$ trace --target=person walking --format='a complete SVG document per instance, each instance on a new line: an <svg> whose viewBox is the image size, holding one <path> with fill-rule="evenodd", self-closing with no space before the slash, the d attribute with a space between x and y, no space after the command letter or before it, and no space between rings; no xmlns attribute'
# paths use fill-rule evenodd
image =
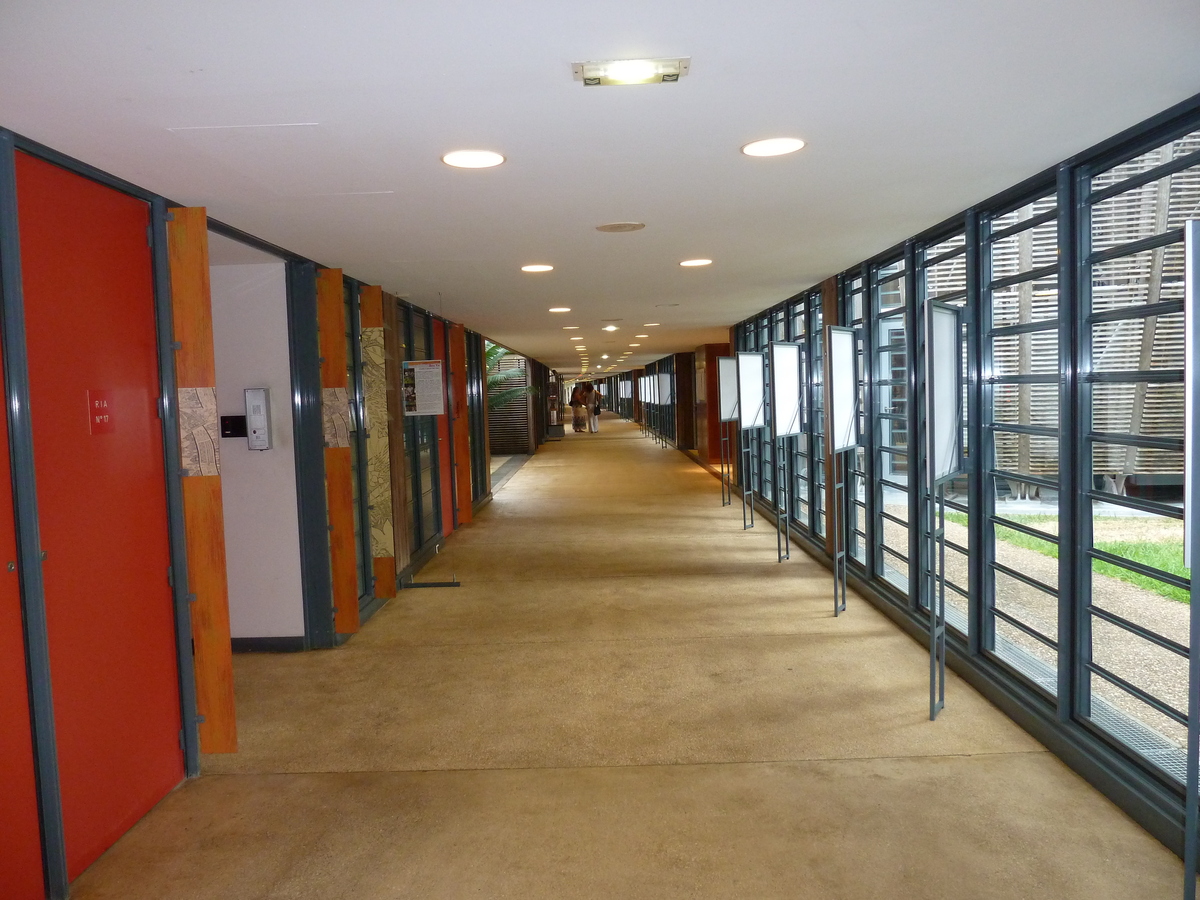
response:
<svg viewBox="0 0 1200 900"><path fill-rule="evenodd" d="M585 431L588 421L588 414L584 399L584 388L582 384L577 383L572 392L569 404L572 411L572 423L573 431L577 433Z"/></svg>
<svg viewBox="0 0 1200 900"><path fill-rule="evenodd" d="M598 433L598 423L602 394L591 382L586 382L584 386L583 400L587 414L587 422L588 430L592 433Z"/></svg>

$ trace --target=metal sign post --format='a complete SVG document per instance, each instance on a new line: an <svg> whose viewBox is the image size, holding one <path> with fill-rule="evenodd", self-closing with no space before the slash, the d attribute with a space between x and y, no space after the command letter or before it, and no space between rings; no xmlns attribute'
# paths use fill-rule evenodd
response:
<svg viewBox="0 0 1200 900"><path fill-rule="evenodd" d="M798 343L772 341L767 349L770 369L771 407L771 434L774 451L774 507L776 515L777 561L781 562L790 558L790 545L789 526L792 498L792 486L787 474L786 439L802 432L802 366L801 347Z"/></svg>
<svg viewBox="0 0 1200 900"><path fill-rule="evenodd" d="M859 444L858 425L859 414L858 337L856 329L842 326L827 325L826 330L826 344L829 361L829 414L827 419L830 437L834 484L834 500L832 505L830 526L834 536L834 613L836 617L846 609L847 589L847 551L845 535L846 525L844 510L846 503L846 483L849 466L847 454L856 452Z"/></svg>
<svg viewBox="0 0 1200 900"><path fill-rule="evenodd" d="M732 505L733 480L731 423L739 420L738 374L737 359L733 357L718 357L717 361L718 373L718 415L720 430L720 446L722 489L722 506Z"/></svg>
<svg viewBox="0 0 1200 900"><path fill-rule="evenodd" d="M1200 447L1195 431L1198 396L1196 381L1198 376L1195 353L1200 352L1200 315L1195 314L1200 287L1200 220L1187 220L1185 226L1185 567L1191 567L1200 556L1200 530L1195 519L1200 507ZM1197 894L1196 873L1200 855L1200 587L1194 569L1190 580L1188 717L1186 760L1184 859L1184 900L1195 900Z"/></svg>
<svg viewBox="0 0 1200 900"><path fill-rule="evenodd" d="M929 709L931 722L945 705L946 630L945 603L946 581L945 484L965 471L962 450L962 308L925 299L923 306L924 351L925 485L922 494L922 521L927 538L926 551L928 566L921 563L921 594L928 605L930 620L930 678Z"/></svg>
<svg viewBox="0 0 1200 900"><path fill-rule="evenodd" d="M737 375L739 422L741 429L741 470L743 485L743 528L754 527L753 491L750 462L749 430L765 428L766 397L765 392L765 354L756 352L739 352L736 357L737 363Z"/></svg>

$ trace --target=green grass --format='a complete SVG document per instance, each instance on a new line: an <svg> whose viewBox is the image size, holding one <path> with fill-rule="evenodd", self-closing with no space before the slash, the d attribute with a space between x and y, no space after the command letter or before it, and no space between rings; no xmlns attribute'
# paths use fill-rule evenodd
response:
<svg viewBox="0 0 1200 900"><path fill-rule="evenodd" d="M1142 541L1109 541L1095 543L1096 549L1185 578L1190 578L1190 570L1183 565L1182 546L1173 543ZM1176 601L1187 603L1190 598L1189 591L1107 562L1095 560L1092 567L1095 573L1113 577ZM996 539L1058 559L1058 545L997 524L995 530ZM1056 516L1012 516L1011 521L1037 528L1058 522ZM965 527L968 522L967 515L956 512L946 512L946 520Z"/></svg>

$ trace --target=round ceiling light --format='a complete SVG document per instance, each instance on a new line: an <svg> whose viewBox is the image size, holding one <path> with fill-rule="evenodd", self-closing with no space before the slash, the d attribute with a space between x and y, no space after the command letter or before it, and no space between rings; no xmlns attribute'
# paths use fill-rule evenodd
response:
<svg viewBox="0 0 1200 900"><path fill-rule="evenodd" d="M641 230L645 228L645 223L633 222L617 222L597 226L595 230L606 233L626 233Z"/></svg>
<svg viewBox="0 0 1200 900"><path fill-rule="evenodd" d="M572 311L570 308L562 307L557 307L555 308L550 308L548 311L552 313L564 313Z"/></svg>
<svg viewBox="0 0 1200 900"><path fill-rule="evenodd" d="M601 329L608 332L613 332L620 329L615 325L607 325Z"/></svg>
<svg viewBox="0 0 1200 900"><path fill-rule="evenodd" d="M521 266L521 271L531 273L547 272L552 271L554 267L552 265L542 264L534 264L530 265Z"/></svg>
<svg viewBox="0 0 1200 900"><path fill-rule="evenodd" d="M710 265L712 264L712 259L692 259L679 262L680 267L698 267Z"/></svg>
<svg viewBox="0 0 1200 900"><path fill-rule="evenodd" d="M494 167L505 162L505 157L493 151L483 150L460 150L447 153L441 158L444 163L453 167L474 169Z"/></svg>
<svg viewBox="0 0 1200 900"><path fill-rule="evenodd" d="M785 155L798 151L805 146L805 141L795 138L771 138L748 143L740 149L743 154L756 157L769 157Z"/></svg>

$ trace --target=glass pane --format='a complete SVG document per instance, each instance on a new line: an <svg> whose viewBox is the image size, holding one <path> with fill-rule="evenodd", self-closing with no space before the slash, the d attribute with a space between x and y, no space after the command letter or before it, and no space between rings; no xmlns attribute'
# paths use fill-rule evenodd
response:
<svg viewBox="0 0 1200 900"><path fill-rule="evenodd" d="M1093 662L1179 711L1187 712L1187 659L1142 638L1118 626L1093 616L1091 645ZM1121 699L1115 699L1113 704L1122 709ZM1102 680L1093 676L1093 688Z"/></svg>
<svg viewBox="0 0 1200 900"><path fill-rule="evenodd" d="M1015 619L1030 627L1052 641L1056 641L1058 636L1058 597L1039 589L998 570L993 570L996 607Z"/></svg>
<svg viewBox="0 0 1200 900"><path fill-rule="evenodd" d="M1123 384L1095 384L1092 389L1092 429L1102 433L1182 438L1184 430L1184 384L1127 383Z"/></svg>
<svg viewBox="0 0 1200 900"><path fill-rule="evenodd" d="M884 550L878 556L879 573L883 579L892 584L904 592L908 592L908 565L907 560Z"/></svg>
<svg viewBox="0 0 1200 900"><path fill-rule="evenodd" d="M1038 476L1045 479L1058 480L1059 438L1046 437L997 431L994 434L995 462L996 468L1010 473Z"/></svg>
<svg viewBox="0 0 1200 900"><path fill-rule="evenodd" d="M932 259L958 249L965 247L965 235L960 233L928 248L924 254L926 259Z"/></svg>
<svg viewBox="0 0 1200 900"><path fill-rule="evenodd" d="M1050 194L1032 202L993 219L990 226L993 232L1002 230L1056 208L1057 203L1055 194Z"/></svg>
<svg viewBox="0 0 1200 900"><path fill-rule="evenodd" d="M1094 502L1092 519L1092 546L1108 553L1185 579L1191 576L1183 564L1184 522L1180 519L1150 514L1108 503ZM1148 593L1137 593L1136 596L1148 602L1152 599L1149 594L1186 604L1188 600L1188 591L1105 561L1093 560L1092 571L1115 581L1107 584L1110 591L1119 589L1133 596L1135 588Z"/></svg>
<svg viewBox="0 0 1200 900"><path fill-rule="evenodd" d="M1120 495L1144 496L1148 499L1160 499L1182 503L1184 453L1179 451L1095 442L1093 446L1093 480L1097 490Z"/></svg>
<svg viewBox="0 0 1200 900"><path fill-rule="evenodd" d="M997 384L992 386L993 412L993 421L997 423L1044 427L1057 429L1059 425L1059 401L1060 389L1058 384Z"/></svg>
<svg viewBox="0 0 1200 900"><path fill-rule="evenodd" d="M881 517L882 532L881 541L883 546L890 549L900 556L907 558L908 552L909 530L907 525L898 523L890 519ZM885 504L884 510L889 513L895 515L900 511L897 504ZM901 518L907 521L907 510L905 509Z"/></svg>
<svg viewBox="0 0 1200 900"><path fill-rule="evenodd" d="M1058 259L1058 222L1054 219L1032 228L1028 228L1011 236L994 241L991 245L991 280L996 280L1016 275L1023 272L1056 264ZM1027 216L1022 221L1031 217Z"/></svg>
<svg viewBox="0 0 1200 900"><path fill-rule="evenodd" d="M1184 289L1184 247L1181 242L1095 264L1092 268L1092 292L1091 303L1093 311L1102 311L1128 306L1171 301L1182 301Z"/></svg>
<svg viewBox="0 0 1200 900"><path fill-rule="evenodd" d="M929 267L924 270L926 296L932 300L944 295L961 292L966 289L966 258L965 254Z"/></svg>
<svg viewBox="0 0 1200 900"><path fill-rule="evenodd" d="M996 524L995 529L995 561L1040 583L1053 590L1058 588L1058 543L1054 540L1044 540L1014 529ZM1019 521L1022 517L1013 517ZM1046 517L1029 517L1039 519Z"/></svg>
<svg viewBox="0 0 1200 900"><path fill-rule="evenodd" d="M1092 560L1092 605L1187 647L1189 643L1190 610L1185 591L1098 560ZM1182 569L1181 547L1177 565Z"/></svg>
<svg viewBox="0 0 1200 900"><path fill-rule="evenodd" d="M1040 687L1054 696L1057 692L1057 654L1055 649L1032 637L1002 619L995 618L995 654Z"/></svg>
<svg viewBox="0 0 1200 900"><path fill-rule="evenodd" d="M905 279L901 277L877 286L878 298L877 305L879 310L888 310L903 307L905 300Z"/></svg>
<svg viewBox="0 0 1200 900"><path fill-rule="evenodd" d="M996 336L992 338L992 369L994 377L1036 374L1055 375L1059 374L1058 335L1056 330L1052 330Z"/></svg>
<svg viewBox="0 0 1200 900"><path fill-rule="evenodd" d="M1189 134L1142 154L1093 177L1091 182L1093 190L1099 190L1134 176L1151 170L1165 163L1200 149L1200 131L1195 131Z"/></svg>
<svg viewBox="0 0 1200 900"><path fill-rule="evenodd" d="M1200 167L1194 167L1136 187L1100 202L1092 206L1092 250L1096 251L1151 237L1182 226L1183 220L1189 216L1195 216L1197 196L1200 192Z"/></svg>
<svg viewBox="0 0 1200 900"><path fill-rule="evenodd" d="M1093 367L1096 372L1139 371L1165 369L1182 369L1184 362L1184 313L1180 311L1169 315L1142 317L1094 324L1092 331L1093 350Z"/></svg>
<svg viewBox="0 0 1200 900"><path fill-rule="evenodd" d="M1027 281L991 291L993 327L999 327L1038 322L1051 322L1058 318L1058 295L1057 276L1043 279Z"/></svg>

